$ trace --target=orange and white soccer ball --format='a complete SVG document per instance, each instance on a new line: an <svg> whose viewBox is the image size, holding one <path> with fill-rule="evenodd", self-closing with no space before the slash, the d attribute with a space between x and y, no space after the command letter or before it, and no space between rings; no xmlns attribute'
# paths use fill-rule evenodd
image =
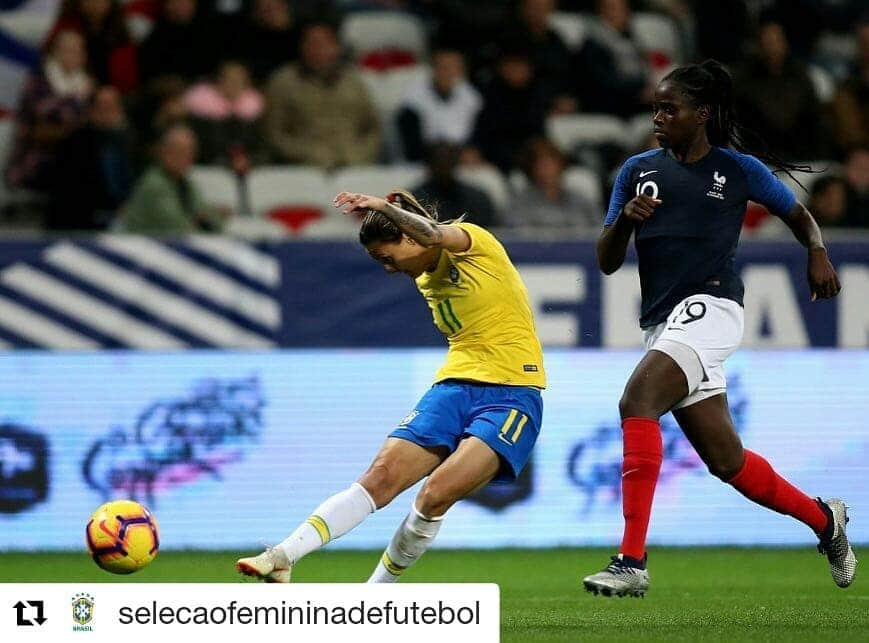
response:
<svg viewBox="0 0 869 643"><path fill-rule="evenodd" d="M159 547L159 528L154 516L146 507L132 500L114 500L101 505L92 515L86 526L86 540L88 551L98 566L107 571L117 574L130 574L147 566L157 554Z"/></svg>

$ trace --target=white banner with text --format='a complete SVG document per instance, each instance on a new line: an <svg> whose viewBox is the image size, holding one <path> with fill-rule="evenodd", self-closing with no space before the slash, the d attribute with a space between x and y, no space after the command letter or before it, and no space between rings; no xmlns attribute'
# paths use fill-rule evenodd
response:
<svg viewBox="0 0 869 643"><path fill-rule="evenodd" d="M150 643L162 636L171 641L205 634L227 640L249 635L275 640L364 641L417 643L451 641L495 642L499 640L499 587L494 584L420 584L386 585L346 584L303 584L283 586L252 584L77 584L73 583L29 584L0 584L0 640L21 643L76 641Z"/></svg>

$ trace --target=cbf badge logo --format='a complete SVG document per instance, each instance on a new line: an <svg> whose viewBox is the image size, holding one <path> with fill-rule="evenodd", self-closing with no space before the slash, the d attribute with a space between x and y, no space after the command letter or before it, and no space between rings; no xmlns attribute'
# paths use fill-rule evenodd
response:
<svg viewBox="0 0 869 643"><path fill-rule="evenodd" d="M94 614L94 598L90 595L86 593L81 593L74 596L72 602L72 615L74 623L73 631L93 631L91 624Z"/></svg>
<svg viewBox="0 0 869 643"><path fill-rule="evenodd" d="M720 175L716 170L713 175L713 184L711 189L707 192L706 196L722 200L724 200L724 187L726 183L726 176Z"/></svg>
<svg viewBox="0 0 869 643"><path fill-rule="evenodd" d="M455 265L450 264L449 273L450 281L454 284L458 284L460 276L459 272Z"/></svg>

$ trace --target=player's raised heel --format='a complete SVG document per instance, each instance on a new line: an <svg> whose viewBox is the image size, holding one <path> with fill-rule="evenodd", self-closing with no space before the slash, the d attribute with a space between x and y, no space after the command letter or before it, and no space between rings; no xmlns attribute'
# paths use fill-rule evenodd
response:
<svg viewBox="0 0 869 643"><path fill-rule="evenodd" d="M284 552L279 548L269 548L258 556L242 558L235 563L236 570L244 575L259 578L268 583L289 583L291 576L291 566Z"/></svg>
<svg viewBox="0 0 869 643"><path fill-rule="evenodd" d="M852 583L856 573L857 560L847 538L846 531L846 526L849 520L847 513L848 508L841 499L829 499L822 502L819 497L818 502L830 509L832 517L832 529L830 533L821 535L818 547L819 552L826 555L829 562L831 575L836 585L843 588L847 587Z"/></svg>
<svg viewBox="0 0 869 643"><path fill-rule="evenodd" d="M644 596L649 587L649 575L645 567L646 556L642 561L635 561L625 558L621 554L611 557L611 563L602 571L584 578L583 583L586 590L596 595L623 597L623 596L640 597Z"/></svg>

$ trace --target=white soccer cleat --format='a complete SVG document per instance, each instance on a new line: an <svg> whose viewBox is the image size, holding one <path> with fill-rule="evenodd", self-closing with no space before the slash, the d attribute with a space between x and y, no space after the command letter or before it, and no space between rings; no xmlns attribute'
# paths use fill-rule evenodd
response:
<svg viewBox="0 0 869 643"><path fill-rule="evenodd" d="M621 554L611 557L611 562L604 570L584 578L583 583L586 590L596 595L601 594L606 597L615 596L621 597L626 596L643 597L648 589L650 580L648 571L645 567L646 557L641 561L627 560ZM642 567L631 564L635 562Z"/></svg>
<svg viewBox="0 0 869 643"><path fill-rule="evenodd" d="M829 562L831 575L837 586L844 588L849 586L853 581L856 571L857 560L846 536L846 526L848 522L847 507L841 499L829 499L825 501L817 500L830 509L833 525L832 533L826 539L822 534L818 548L819 552L826 555Z"/></svg>
<svg viewBox="0 0 869 643"><path fill-rule="evenodd" d="M244 575L259 578L268 583L290 583L292 566L286 555L280 548L267 548L263 553L253 557L241 558L235 563L236 570Z"/></svg>

